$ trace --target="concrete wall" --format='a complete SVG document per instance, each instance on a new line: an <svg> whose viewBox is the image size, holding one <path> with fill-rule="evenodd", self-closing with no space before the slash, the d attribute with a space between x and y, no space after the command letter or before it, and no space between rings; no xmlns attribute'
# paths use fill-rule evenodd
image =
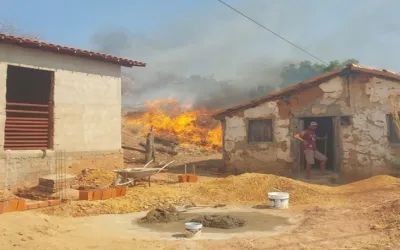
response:
<svg viewBox="0 0 400 250"><path fill-rule="evenodd" d="M341 116L351 116L351 126L338 126L340 159L339 168L344 177L349 180L359 179L373 175L400 172L392 166L396 155L400 155L399 147L390 144L387 139L387 124L386 117L391 111L389 96L400 97L400 83L382 79L363 74L354 74L348 77L335 77L319 85L294 94L289 99L289 104L281 101L271 101L249 109L235 113L225 117L224 144L224 150L223 155L228 171L235 172L254 172L277 173L291 176L296 144L291 138L298 130L296 117ZM247 142L247 118L274 118L274 133L275 137L273 143L259 143L255 144Z"/></svg>
<svg viewBox="0 0 400 250"><path fill-rule="evenodd" d="M55 81L54 92L55 112L54 143L54 151L63 150L67 152L82 152L82 155L86 155L90 152L100 152L119 151L121 147L121 71L120 66L106 63L67 56L9 45L0 45L0 154L3 147L4 137L6 82L7 65L12 65L54 71ZM37 172L38 168L43 170L42 173L50 172L46 156L42 164L38 163L34 171L27 162L19 166L18 172L28 174L32 172ZM21 159L28 159L29 155L36 156L39 152L21 152ZM19 178L10 177L10 186ZM4 169L4 165L0 163L0 174ZM18 152L13 152L13 157L18 157Z"/></svg>

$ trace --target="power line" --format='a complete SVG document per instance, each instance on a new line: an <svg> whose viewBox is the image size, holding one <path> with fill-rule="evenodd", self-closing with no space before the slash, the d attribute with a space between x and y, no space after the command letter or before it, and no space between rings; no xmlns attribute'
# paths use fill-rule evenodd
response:
<svg viewBox="0 0 400 250"><path fill-rule="evenodd" d="M236 9L230 5L221 0L217 0L217 1L226 6L235 12L251 21L264 29L268 31L274 35L288 43L307 54L317 60L327 65L327 63L321 59L295 44L287 39L283 37L277 33L266 27L260 23L243 13Z"/></svg>

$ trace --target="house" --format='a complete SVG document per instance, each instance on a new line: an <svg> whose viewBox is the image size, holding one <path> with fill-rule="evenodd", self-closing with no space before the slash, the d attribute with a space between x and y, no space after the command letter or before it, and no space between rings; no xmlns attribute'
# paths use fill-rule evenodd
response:
<svg viewBox="0 0 400 250"><path fill-rule="evenodd" d="M122 166L123 158L121 147L121 67L145 67L145 63L94 52L57 45L8 35L0 33L0 173L0 187L10 187L38 180L40 176L57 173L57 168L64 166L78 169L92 166L112 168Z"/></svg>
<svg viewBox="0 0 400 250"><path fill-rule="evenodd" d="M351 64L344 68L325 73L292 86L249 102L225 110L215 114L213 117L221 121L223 129L223 157L227 171L240 173L247 172L261 172L294 177L300 175L304 169L305 162L300 143L293 139L294 135L308 126L311 121L316 121L320 125L316 134L322 136L328 135L326 146L323 140L317 145L318 149L328 157L327 168L339 174L349 180L356 180L379 174L400 174L399 164L400 156L400 138L395 126L392 114L393 110L391 101L400 103L400 75L384 70L370 69ZM318 168L318 163L313 167Z"/></svg>

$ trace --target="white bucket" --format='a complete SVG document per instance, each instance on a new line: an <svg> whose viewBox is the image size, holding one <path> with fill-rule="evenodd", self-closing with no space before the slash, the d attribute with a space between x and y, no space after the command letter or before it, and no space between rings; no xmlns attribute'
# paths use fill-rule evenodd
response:
<svg viewBox="0 0 400 250"><path fill-rule="evenodd" d="M187 238L199 237L201 234L202 229L203 225L201 223L195 222L186 222L185 225L185 234Z"/></svg>
<svg viewBox="0 0 400 250"><path fill-rule="evenodd" d="M283 192L269 192L268 195L268 201L269 205L271 208L284 209L288 208L289 204L289 193Z"/></svg>

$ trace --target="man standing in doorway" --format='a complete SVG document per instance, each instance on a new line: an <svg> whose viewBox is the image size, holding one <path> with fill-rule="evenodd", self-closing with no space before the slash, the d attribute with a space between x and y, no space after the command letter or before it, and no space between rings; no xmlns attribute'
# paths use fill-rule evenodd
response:
<svg viewBox="0 0 400 250"><path fill-rule="evenodd" d="M313 121L314 122L311 122L307 129L298 134L295 135L294 138L302 142L304 146L304 153L307 165L306 168L306 177L310 179L310 174L312 166L314 163L314 159L316 159L320 161L320 169L322 174L325 174L325 167L327 159L327 157L318 151L316 147L316 140L326 140L328 136L321 137L317 137L315 132L318 126L317 122Z"/></svg>

